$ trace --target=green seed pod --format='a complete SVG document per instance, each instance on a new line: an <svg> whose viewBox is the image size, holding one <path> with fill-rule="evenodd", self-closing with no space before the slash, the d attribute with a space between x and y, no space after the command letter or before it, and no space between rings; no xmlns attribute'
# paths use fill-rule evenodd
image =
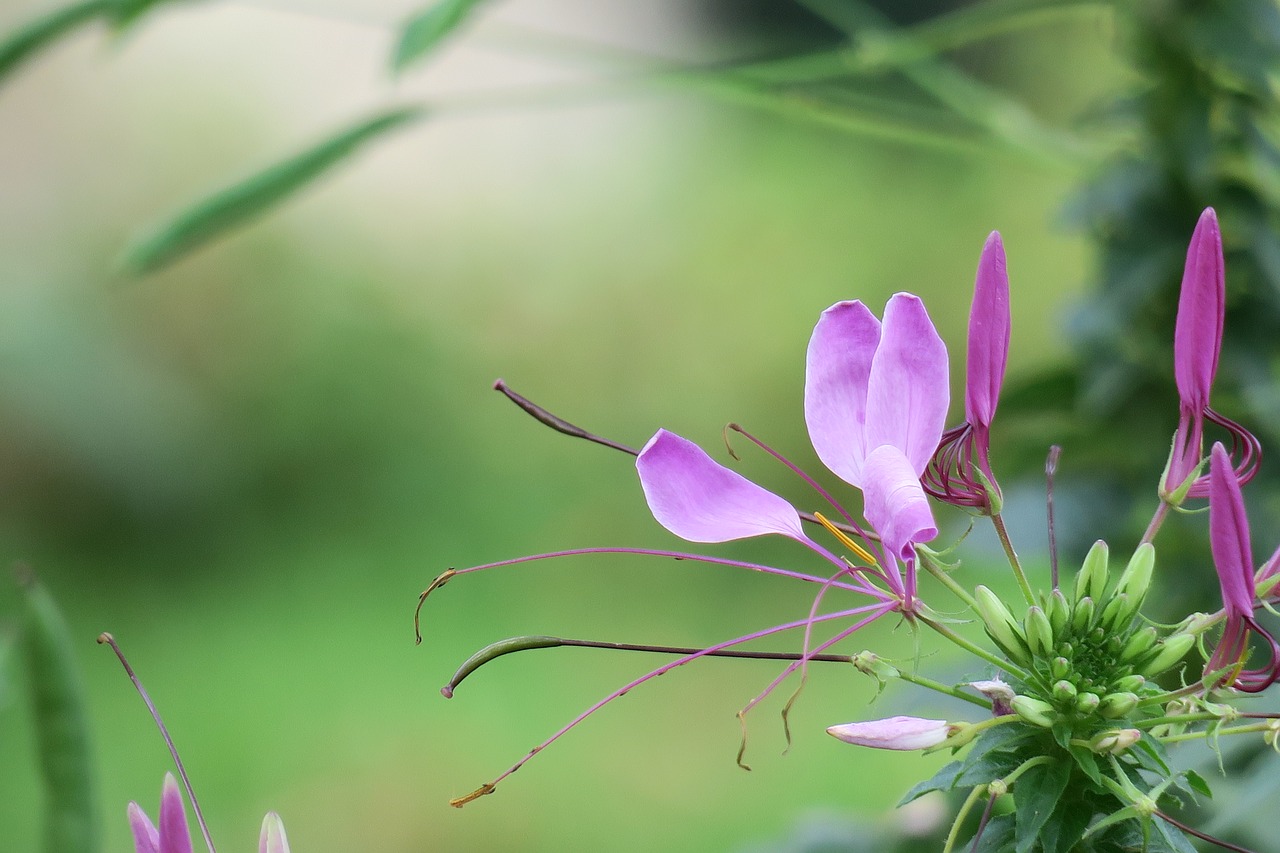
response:
<svg viewBox="0 0 1280 853"><path fill-rule="evenodd" d="M1028 609L1024 622L1024 632L1031 651L1036 657L1045 658L1051 655L1054 643L1052 626L1046 614L1040 607L1033 606Z"/></svg>
<svg viewBox="0 0 1280 853"><path fill-rule="evenodd" d="M1190 650L1195 642L1195 636L1191 634L1174 634L1156 645L1149 653L1147 657L1136 664L1135 668L1138 673L1149 678L1153 677L1169 669L1179 662Z"/></svg>
<svg viewBox="0 0 1280 853"><path fill-rule="evenodd" d="M1149 543L1142 543L1134 553L1117 584L1117 592L1127 594L1133 605L1134 614L1140 609L1151 582L1154 566L1155 554L1154 547Z"/></svg>
<svg viewBox="0 0 1280 853"><path fill-rule="evenodd" d="M1024 666L1029 666L1032 660L1027 642L1015 620L1003 602L990 589L980 584L975 590L975 605L988 634L1012 660Z"/></svg>
<svg viewBox="0 0 1280 853"><path fill-rule="evenodd" d="M1088 715L1094 713L1097 709L1100 703L1100 698L1096 693L1090 692L1080 692L1076 699L1076 710L1082 714Z"/></svg>
<svg viewBox="0 0 1280 853"><path fill-rule="evenodd" d="M1053 634L1056 638L1062 636L1071 616L1071 607L1065 596L1060 589L1055 589L1051 595L1046 599L1046 614L1049 618Z"/></svg>
<svg viewBox="0 0 1280 853"><path fill-rule="evenodd" d="M1092 623L1095 612L1094 599L1087 596L1078 600L1073 610L1072 619L1072 628L1077 635L1083 635L1087 633Z"/></svg>
<svg viewBox="0 0 1280 853"><path fill-rule="evenodd" d="M1101 699L1097 711L1100 716L1109 719L1113 719L1127 715L1137 706L1139 698L1136 694L1125 692L1109 693Z"/></svg>
<svg viewBox="0 0 1280 853"><path fill-rule="evenodd" d="M1113 596L1104 606L1098 620L1100 625L1106 633L1119 632L1126 630L1135 608L1131 608L1129 597L1125 594L1121 593Z"/></svg>
<svg viewBox="0 0 1280 853"><path fill-rule="evenodd" d="M1014 698L1011 704L1013 711L1026 722L1039 727L1050 728L1058 718L1053 706L1044 701L1020 694Z"/></svg>
<svg viewBox="0 0 1280 853"><path fill-rule="evenodd" d="M1059 680L1063 679L1070 673L1071 669L1070 662L1064 657L1056 657L1050 663L1050 673L1055 680Z"/></svg>
<svg viewBox="0 0 1280 853"><path fill-rule="evenodd" d="M1136 693L1146 685L1146 679L1140 675L1135 674L1123 677L1116 680L1111 685L1114 692L1129 693Z"/></svg>
<svg viewBox="0 0 1280 853"><path fill-rule="evenodd" d="M1065 705L1069 704L1073 706L1078 692L1074 684L1065 680L1058 680L1053 686L1054 699Z"/></svg>
<svg viewBox="0 0 1280 853"><path fill-rule="evenodd" d="M1107 544L1099 539L1092 547L1086 556L1081 569L1077 576L1075 587L1075 598L1078 603L1086 596L1091 597L1096 601L1101 599L1107 585L1109 552Z"/></svg>
<svg viewBox="0 0 1280 853"><path fill-rule="evenodd" d="M1132 634L1119 656L1119 661L1129 663L1134 661L1154 647L1158 636L1158 630L1152 626L1148 626Z"/></svg>

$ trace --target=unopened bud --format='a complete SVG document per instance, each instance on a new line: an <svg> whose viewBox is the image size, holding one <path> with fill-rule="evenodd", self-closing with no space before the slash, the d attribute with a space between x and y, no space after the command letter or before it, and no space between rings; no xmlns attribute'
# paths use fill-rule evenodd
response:
<svg viewBox="0 0 1280 853"><path fill-rule="evenodd" d="M1053 684L1053 692L1054 698L1065 705L1069 703L1073 704L1078 692L1076 686L1070 682L1065 680L1059 680Z"/></svg>
<svg viewBox="0 0 1280 853"><path fill-rule="evenodd" d="M998 717L1012 712L1011 703L1016 694L1010 685L998 679L972 682L968 684L992 702L992 713Z"/></svg>
<svg viewBox="0 0 1280 853"><path fill-rule="evenodd" d="M1195 636L1191 634L1181 633L1172 635L1156 645L1144 660L1134 667L1137 672L1149 678L1157 675L1169 669L1179 662L1190 650L1195 642Z"/></svg>
<svg viewBox="0 0 1280 853"><path fill-rule="evenodd" d="M1133 611L1129 597L1125 594L1121 593L1113 595L1103 608L1098 620L1100 628L1104 629L1104 634L1112 632L1118 632L1126 630L1131 619Z"/></svg>
<svg viewBox="0 0 1280 853"><path fill-rule="evenodd" d="M827 732L838 739L854 745L893 750L909 750L926 749L942 743L958 728L947 722L906 716L897 716L880 720L851 723L829 727Z"/></svg>
<svg viewBox="0 0 1280 853"><path fill-rule="evenodd" d="M1139 610L1150 586L1153 573L1155 557L1154 546L1149 543L1142 543L1134 553L1117 584L1116 592L1128 594L1135 613Z"/></svg>
<svg viewBox="0 0 1280 853"><path fill-rule="evenodd" d="M1024 629L1028 644L1034 656L1042 658L1047 657L1052 653L1053 645L1053 630L1049 620L1044 611L1039 606L1033 606L1028 609L1024 622Z"/></svg>
<svg viewBox="0 0 1280 853"><path fill-rule="evenodd" d="M1060 589L1055 589L1046 600L1046 614L1049 619L1054 637L1063 636L1071 614L1071 607L1065 596Z"/></svg>
<svg viewBox="0 0 1280 853"><path fill-rule="evenodd" d="M1031 657L1027 643L1009 610L994 592L984 585L979 585L975 590L974 598L977 611L984 624L988 634L1013 661L1025 666L1031 664Z"/></svg>
<svg viewBox="0 0 1280 853"><path fill-rule="evenodd" d="M1082 636L1087 633L1092 623L1095 612L1095 604L1093 598L1086 596L1077 601L1073 610L1072 619L1072 626L1075 633Z"/></svg>
<svg viewBox="0 0 1280 853"><path fill-rule="evenodd" d="M857 669L864 674L870 675L881 681L900 677L900 671L871 651L865 650L853 656L852 662Z"/></svg>
<svg viewBox="0 0 1280 853"><path fill-rule="evenodd" d="M1095 736L1089 743L1090 750L1098 754L1120 754L1136 744L1141 737L1141 732L1137 729L1118 729L1102 732Z"/></svg>
<svg viewBox="0 0 1280 853"><path fill-rule="evenodd" d="M1023 695L1015 696L1011 704L1012 710L1022 719L1030 724L1049 729L1057 719L1053 706L1044 701Z"/></svg>
<svg viewBox="0 0 1280 853"><path fill-rule="evenodd" d="M1133 674L1118 679L1112 682L1112 688L1114 692L1121 692L1136 693L1144 687L1146 683L1146 679L1142 676L1137 674Z"/></svg>
<svg viewBox="0 0 1280 853"><path fill-rule="evenodd" d="M1101 716L1108 719L1113 719L1125 716L1134 710L1137 706L1140 697L1132 693L1124 692L1106 694L1100 701L1097 712Z"/></svg>
<svg viewBox="0 0 1280 853"><path fill-rule="evenodd" d="M1076 708L1079 713L1086 715L1090 715L1096 711L1100 703L1100 698L1096 693L1090 692L1080 692L1076 699Z"/></svg>
<svg viewBox="0 0 1280 853"><path fill-rule="evenodd" d="M1133 634L1123 648L1119 655L1119 661L1129 663L1134 661L1154 647L1158 638L1158 632L1153 626L1147 626Z"/></svg>
<svg viewBox="0 0 1280 853"><path fill-rule="evenodd" d="M1071 672L1071 666L1069 661L1064 657L1056 657L1050 663L1050 671L1052 676L1056 681L1064 678Z"/></svg>
<svg viewBox="0 0 1280 853"><path fill-rule="evenodd" d="M1087 596L1092 597L1095 601L1101 599L1107 585L1109 552L1107 544L1099 539L1091 548L1085 558L1076 580L1075 591L1075 597L1077 602Z"/></svg>

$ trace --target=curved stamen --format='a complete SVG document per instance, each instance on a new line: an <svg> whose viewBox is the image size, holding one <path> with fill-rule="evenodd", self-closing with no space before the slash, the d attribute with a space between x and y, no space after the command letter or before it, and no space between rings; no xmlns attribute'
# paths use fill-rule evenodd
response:
<svg viewBox="0 0 1280 853"><path fill-rule="evenodd" d="M777 451L737 423L728 423L725 428L725 443L729 453L736 461L737 457L729 444L727 431L731 430L742 435L758 447L773 457L802 479L813 489L844 518L846 523L852 527L861 538L866 538L850 513L823 487L812 477Z"/></svg>
<svg viewBox="0 0 1280 853"><path fill-rule="evenodd" d="M534 757L596 712L637 687L676 668L723 649L727 649L763 637L772 635L804 626L808 620L798 620L758 631L729 640L681 657L653 670L617 689L592 705L531 750L522 758L492 781L481 786L469 794L452 800L450 804L458 807L493 792L498 784L518 770ZM861 615L869 611L884 610L886 605L879 603L821 616L818 621L827 621Z"/></svg>

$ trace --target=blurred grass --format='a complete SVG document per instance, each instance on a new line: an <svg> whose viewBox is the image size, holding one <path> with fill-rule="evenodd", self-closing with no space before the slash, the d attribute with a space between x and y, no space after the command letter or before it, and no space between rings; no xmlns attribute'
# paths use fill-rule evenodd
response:
<svg viewBox="0 0 1280 853"><path fill-rule="evenodd" d="M575 650L500 660L445 702L436 691L466 654L498 637L537 632L637 642L708 643L806 613L809 591L708 567L621 558L532 566L457 580L429 603L424 647L412 646L411 617L417 594L441 569L567 546L676 544L649 519L626 458L546 432L489 389L495 377L590 429L636 444L663 425L718 449L721 424L736 419L815 471L800 412L804 346L818 312L836 299L860 297L877 307L899 288L923 293L959 368L973 271L986 232L1003 230L1015 292L1014 376L1059 353L1058 317L1085 277L1086 247L1051 224L1076 175L1047 173L1010 157L939 158L669 97L462 121L404 135L275 216L149 280L119 283L104 273L128 232L310 127L324 127L358 98L323 26L274 21L283 49L219 56L213 46L256 19L253 11L209 7L164 17L107 59L86 40L73 43L0 92L0 162L14 173L0 211L0 552L39 568L80 634L104 788L109 850L127 850L125 802L155 809L167 755L140 702L95 635L112 629L165 714L220 843L248 847L266 809L282 813L295 850L734 850L784 835L804 814L833 810L879 816L941 758L849 751L820 730L866 714L963 712L894 688L869 710L873 686L843 667L816 671L792 718L796 745L781 759L780 696L754 717L750 775L735 768L736 712L777 671L773 665L707 661L636 692L557 744L486 799L456 813L445 802L487 780L600 695L646 669L647 661ZM28 720L13 703L0 707L0 819L6 849L32 849L38 826ZM1102 66L1083 35L1047 66L1043 45L1019 43L1003 55L1010 77L1034 77L1055 105L1100 84L1066 69ZM783 471L748 453L741 469L808 504ZM911 655L911 637L887 625L853 643ZM764 543L717 551L804 563L786 544ZM344 43L352 68L376 67L371 40L359 32ZM247 96L246 80L288 61L297 74ZM323 104L310 113L284 103L301 91ZM1034 527L1015 532L1033 553L1042 534ZM953 665L930 657L922 665L935 676Z"/></svg>

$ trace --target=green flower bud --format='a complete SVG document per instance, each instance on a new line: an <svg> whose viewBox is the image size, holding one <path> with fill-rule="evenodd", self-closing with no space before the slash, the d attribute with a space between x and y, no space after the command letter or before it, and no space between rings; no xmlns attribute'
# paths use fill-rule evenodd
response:
<svg viewBox="0 0 1280 853"><path fill-rule="evenodd" d="M1026 722L1039 727L1050 728L1057 719L1053 706L1044 701L1023 695L1015 696L1011 704L1013 711Z"/></svg>
<svg viewBox="0 0 1280 853"><path fill-rule="evenodd" d="M1136 693L1145 687L1146 683L1146 679L1141 675L1133 674L1118 679L1112 682L1112 687L1115 692L1121 692Z"/></svg>
<svg viewBox="0 0 1280 853"><path fill-rule="evenodd" d="M1069 661L1064 657L1056 657L1050 663L1050 673L1055 680L1063 679L1071 672L1071 666Z"/></svg>
<svg viewBox="0 0 1280 853"><path fill-rule="evenodd" d="M1138 703L1139 697L1132 693L1121 692L1108 694L1100 700L1097 712L1100 716L1109 719L1122 717L1132 712Z"/></svg>
<svg viewBox="0 0 1280 853"><path fill-rule="evenodd" d="M1077 576L1075 587L1075 598L1077 602L1087 596L1092 597L1095 601L1101 599L1107 585L1109 552L1107 544L1099 539L1092 547L1086 556L1081 569Z"/></svg>
<svg viewBox="0 0 1280 853"><path fill-rule="evenodd" d="M1133 605L1135 614L1140 608L1150 586L1154 567L1155 554L1154 547L1149 543L1142 543L1135 552L1117 583L1117 592L1127 594Z"/></svg>
<svg viewBox="0 0 1280 853"><path fill-rule="evenodd" d="M1130 600L1127 594L1121 593L1113 596L1105 605L1099 617L1099 623L1106 633L1125 631L1128 627L1136 608L1132 608Z"/></svg>
<svg viewBox="0 0 1280 853"><path fill-rule="evenodd" d="M1024 622L1024 632L1030 649L1035 656L1043 658L1048 657L1052 652L1054 643L1052 626L1046 614L1040 607L1033 606L1028 609Z"/></svg>
<svg viewBox="0 0 1280 853"><path fill-rule="evenodd" d="M1193 634L1174 634L1155 646L1145 659L1138 663L1135 668L1137 672L1149 678L1157 675L1169 669L1179 662L1190 650L1194 644L1196 639Z"/></svg>
<svg viewBox="0 0 1280 853"><path fill-rule="evenodd" d="M975 606L988 634L1012 660L1024 666L1030 665L1032 659L1026 640L1009 610L993 591L982 584L975 589Z"/></svg>
<svg viewBox="0 0 1280 853"><path fill-rule="evenodd" d="M1158 638L1158 632L1153 626L1148 626L1132 634L1119 656L1120 661L1126 663L1132 662L1153 648Z"/></svg>
<svg viewBox="0 0 1280 853"><path fill-rule="evenodd" d="M1087 596L1078 600L1073 610L1072 619L1072 627L1077 635L1085 635L1092 623L1095 612L1094 599Z"/></svg>
<svg viewBox="0 0 1280 853"><path fill-rule="evenodd" d="M1090 692L1083 692L1078 694L1076 701L1076 710L1082 714L1088 715L1094 713L1097 709L1100 703L1100 698L1096 693Z"/></svg>
<svg viewBox="0 0 1280 853"><path fill-rule="evenodd" d="M1046 600L1046 614L1049 618L1054 637L1062 636L1071 616L1071 607L1065 596L1060 589L1055 589Z"/></svg>
<svg viewBox="0 0 1280 853"><path fill-rule="evenodd" d="M1073 705L1077 695L1077 688L1071 682L1064 680L1058 680L1053 686L1053 694L1055 699L1065 705L1069 703Z"/></svg>
<svg viewBox="0 0 1280 853"><path fill-rule="evenodd" d="M1119 754L1136 744L1141 737L1141 732L1136 729L1115 729L1100 733L1090 740L1089 745L1090 750L1098 754Z"/></svg>

